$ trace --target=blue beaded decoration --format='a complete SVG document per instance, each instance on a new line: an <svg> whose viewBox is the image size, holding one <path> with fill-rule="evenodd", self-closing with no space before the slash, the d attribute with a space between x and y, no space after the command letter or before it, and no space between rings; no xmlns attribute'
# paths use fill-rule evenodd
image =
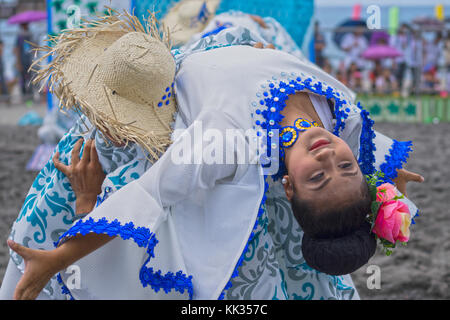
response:
<svg viewBox="0 0 450 320"><path fill-rule="evenodd" d="M174 93L174 84L173 82L169 88L168 86L165 90L165 93L162 97L160 102L156 105L160 108L164 105L169 105L170 103L170 99Z"/></svg>
<svg viewBox="0 0 450 320"><path fill-rule="evenodd" d="M302 132L312 128L313 127L317 127L319 126L317 122L315 121L310 121L306 119L302 118L298 118L294 123L295 128Z"/></svg>
<svg viewBox="0 0 450 320"><path fill-rule="evenodd" d="M287 127L283 127L280 133L281 143L283 147L288 148L290 147L297 141L298 137L298 133L295 127L289 126L285 126Z"/></svg>
<svg viewBox="0 0 450 320"><path fill-rule="evenodd" d="M314 127L318 127L319 125L317 122L308 120L303 118L299 118L294 121L294 126L290 126L282 127L280 134L281 144L283 148L288 148L293 146L297 140L300 132L303 132Z"/></svg>

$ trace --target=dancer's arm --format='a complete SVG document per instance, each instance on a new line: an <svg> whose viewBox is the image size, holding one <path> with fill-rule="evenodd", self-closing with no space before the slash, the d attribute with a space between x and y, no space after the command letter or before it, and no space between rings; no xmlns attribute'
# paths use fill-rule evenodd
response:
<svg viewBox="0 0 450 320"><path fill-rule="evenodd" d="M23 246L10 240L8 242L9 247L23 258L25 262L25 271L15 290L14 299L35 299L51 278L54 275L90 253L101 247L114 238L107 235L91 233L85 236L75 236L55 249L50 251L40 250L34 250ZM93 210L95 205L97 196L101 191L101 186L105 177L103 170L99 161L93 140L88 140L85 144L82 158L80 160L80 152L83 140L81 138L75 145L72 153L71 164L68 166L61 163L58 159L58 153L56 153L53 159L55 167L66 175L76 196L76 214L88 213Z"/></svg>
<svg viewBox="0 0 450 320"><path fill-rule="evenodd" d="M92 233L85 236L76 236L70 239L57 248L51 251L30 249L12 241L8 240L9 247L23 258L25 262L25 269L24 274L18 283L15 290L13 298L16 300L28 300L35 299L54 275L68 267L80 259L106 244L114 238L103 234L96 234Z"/></svg>

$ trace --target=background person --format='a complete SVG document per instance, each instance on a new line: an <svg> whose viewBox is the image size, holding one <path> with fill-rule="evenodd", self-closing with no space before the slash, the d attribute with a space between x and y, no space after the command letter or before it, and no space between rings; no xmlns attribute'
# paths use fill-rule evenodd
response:
<svg viewBox="0 0 450 320"><path fill-rule="evenodd" d="M16 67L20 78L21 92L24 99L27 100L32 97L33 91L31 81L31 75L28 71L31 66L33 61L32 48L30 44L32 41L32 35L29 29L29 24L25 23L20 25L20 31L18 35L14 51L16 58Z"/></svg>

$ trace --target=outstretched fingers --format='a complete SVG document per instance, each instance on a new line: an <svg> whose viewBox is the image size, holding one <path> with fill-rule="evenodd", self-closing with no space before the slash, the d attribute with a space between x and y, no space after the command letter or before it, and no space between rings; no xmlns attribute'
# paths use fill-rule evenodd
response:
<svg viewBox="0 0 450 320"><path fill-rule="evenodd" d="M58 170L67 176L69 175L70 171L70 167L62 163L59 159L59 152L56 152L53 157L52 160L55 167Z"/></svg>
<svg viewBox="0 0 450 320"><path fill-rule="evenodd" d="M100 163L98 155L95 144L95 141L93 141L91 145L90 156L90 163L96 166L99 165L100 165Z"/></svg>
<svg viewBox="0 0 450 320"><path fill-rule="evenodd" d="M21 256L24 260L28 260L30 257L30 249L19 244L8 238L7 243L9 247L9 248Z"/></svg>
<svg viewBox="0 0 450 320"><path fill-rule="evenodd" d="M23 275L17 285L13 295L13 300L24 300L35 299L39 293L34 296L27 285L28 280L26 275ZM25 263L25 267L26 267L28 260L32 257L29 251L30 249L23 246L17 243L12 240L7 240L7 243L10 248L24 259Z"/></svg>
<svg viewBox="0 0 450 320"><path fill-rule="evenodd" d="M60 257L56 257L52 251L35 250L16 243L12 240L8 240L7 243L10 248L24 259L25 264L25 268L24 272L16 286L14 293L13 298L17 300L23 300L36 299L45 286L51 278L60 268L57 261L61 261Z"/></svg>
<svg viewBox="0 0 450 320"><path fill-rule="evenodd" d="M408 177L408 181L411 181L421 183L425 181L424 177L419 174L408 171L406 171L406 173Z"/></svg>
<svg viewBox="0 0 450 320"><path fill-rule="evenodd" d="M275 49L275 46L272 44L268 44L265 48L264 45L262 42L258 42L253 45L254 48L262 49L266 48L267 49Z"/></svg>
<svg viewBox="0 0 450 320"><path fill-rule="evenodd" d="M71 164L72 166L76 166L80 161L80 151L83 143L83 139L81 137L76 143L72 151L71 160Z"/></svg>
<svg viewBox="0 0 450 320"><path fill-rule="evenodd" d="M90 162L91 154L91 150L93 142L93 141L94 140L90 139L86 141L85 144L83 151L83 154L81 159L81 163L85 165L86 165Z"/></svg>

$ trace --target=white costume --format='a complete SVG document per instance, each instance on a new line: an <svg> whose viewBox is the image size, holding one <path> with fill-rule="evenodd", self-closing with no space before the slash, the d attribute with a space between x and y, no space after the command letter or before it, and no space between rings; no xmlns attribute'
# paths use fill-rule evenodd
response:
<svg viewBox="0 0 450 320"><path fill-rule="evenodd" d="M132 223L148 233L142 233L144 249L131 242L118 238L77 263L83 271L98 268L104 271L83 276L82 289L70 291L75 298L117 298L123 295L110 287L112 278L119 288L127 288L127 298L163 298L164 293L142 288L143 283L163 288L167 292L186 289L196 299L218 299L227 285L246 248L262 206L266 187L263 169L260 164L174 164L173 160L181 150L189 152L187 159L196 158L196 148L204 143L202 135L195 134L196 124L223 133L228 129L246 130L255 127L265 119L255 111L262 105L264 95L269 96L270 84L277 89L282 81L287 85L299 77L298 85L306 84L311 88L319 88L314 83L322 83L325 92L328 84L330 97L335 95L346 101L351 101L348 90L335 80L326 74L303 64L296 58L283 52L271 50L260 50L243 46L233 46L191 55L184 60L177 75L176 86L179 115L176 126L186 128L161 158L139 179L127 185L108 199L86 218L76 224L65 236L69 236L81 232L94 232L121 235L123 226ZM340 135L358 156L360 148L359 142L362 125L360 109L350 104L342 104L339 108L347 108L341 116L347 115L344 128ZM164 271L183 272L175 279L165 280L152 272L159 269ZM392 142L376 150L381 156L387 154ZM194 139L190 148L186 149L186 136ZM274 184L273 192L280 188L280 184ZM108 266L106 273L103 266L106 262ZM154 236L159 242L155 247ZM141 283L136 275L140 272ZM382 164L383 160L380 156L378 162ZM113 221L114 226L107 230ZM131 225L127 228L129 234Z"/></svg>
<svg viewBox="0 0 450 320"><path fill-rule="evenodd" d="M250 35L249 45L258 37L241 28L230 28L221 32L205 46L198 44L198 53L175 52L175 57L183 56L175 81L179 112L175 124L176 131L173 144L159 160L136 180L121 187L85 218L77 222L59 238L59 244L76 234L103 233L118 237L75 264L81 271L80 286L71 285L71 272L60 272L64 292L76 299L157 299L191 298L195 299L242 298L267 299L305 299L358 298L349 276L333 277L313 270L305 264L300 251L302 232L292 215L280 182L270 182L268 176L271 166L265 168L258 162L210 164L198 160L210 142L201 134L209 131L209 138L217 137L231 129L241 132L252 129L263 134L277 128L284 102L290 94L301 91L311 92L311 99L324 124L347 142L359 160L363 173L371 173L375 169L385 172L387 181L395 177L395 169L401 168L410 150L410 144L398 142L374 133L366 112L353 104L354 96L350 90L322 70L287 53L269 49L259 49L238 45L216 45L215 40L234 32L235 40L244 34ZM241 152L226 141L214 152L232 152L232 158L239 158ZM255 146L250 139L240 139L250 156L256 154ZM334 115L326 109L328 99L334 102ZM113 186L116 180L106 179L102 189ZM407 200L413 217L418 209ZM181 159L193 161L189 165L178 162L182 153ZM273 213L283 206L285 215ZM131 164L126 167L139 168L140 164ZM252 268L257 261L262 268ZM277 160L273 151L272 165ZM271 139L267 146L273 148Z"/></svg>

